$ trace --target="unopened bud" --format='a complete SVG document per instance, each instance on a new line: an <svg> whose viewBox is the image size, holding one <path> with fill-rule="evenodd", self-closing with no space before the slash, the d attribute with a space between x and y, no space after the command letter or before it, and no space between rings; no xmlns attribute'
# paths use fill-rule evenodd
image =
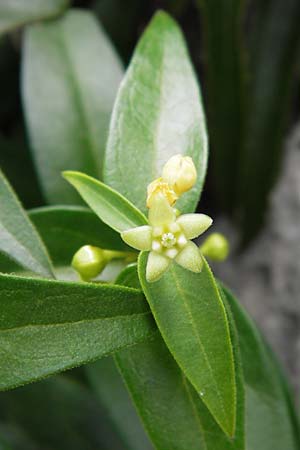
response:
<svg viewBox="0 0 300 450"><path fill-rule="evenodd" d="M211 259L211 260L220 262L225 260L228 256L229 252L229 243L225 236L219 233L213 233L206 239L200 248L200 252L205 256Z"/></svg>
<svg viewBox="0 0 300 450"><path fill-rule="evenodd" d="M162 193L167 200L170 205L173 205L178 198L178 197L172 188L170 187L168 183L161 178L158 178L149 184L147 188L147 206L149 209L152 205L154 197L158 194Z"/></svg>
<svg viewBox="0 0 300 450"><path fill-rule="evenodd" d="M80 276L84 281L88 281L96 277L102 272L106 265L109 260L106 255L106 251L100 248L89 245L85 245L78 250L75 254L72 260L72 267L78 272Z"/></svg>
<svg viewBox="0 0 300 450"><path fill-rule="evenodd" d="M178 154L170 158L166 163L163 168L162 174L162 178L166 181L175 192L179 196L191 189L195 185L197 177L197 172L193 161L191 157Z"/></svg>

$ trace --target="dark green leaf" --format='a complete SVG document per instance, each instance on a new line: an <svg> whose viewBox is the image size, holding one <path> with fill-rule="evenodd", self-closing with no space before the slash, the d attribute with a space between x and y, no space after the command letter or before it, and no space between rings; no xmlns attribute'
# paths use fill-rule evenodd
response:
<svg viewBox="0 0 300 450"><path fill-rule="evenodd" d="M125 61L128 61L132 53L133 48L135 44L137 31L140 25L141 17L144 13L144 3L139 0L128 0L125 2L122 0L95 0L93 3L93 8L95 13L98 17ZM121 22L123 26L119 26Z"/></svg>
<svg viewBox="0 0 300 450"><path fill-rule="evenodd" d="M224 292L231 309L238 333L241 352L242 363L246 387L246 405L247 409L246 418L246 427L247 449L264 450L283 450L281 449L294 450L299 449L299 430L294 427L295 419L294 421L295 414L291 412L292 405L287 400L286 393L282 383L281 376L276 365L270 356L270 352L250 318L248 318L238 303L226 289Z"/></svg>
<svg viewBox="0 0 300 450"><path fill-rule="evenodd" d="M109 136L104 169L104 180L131 201L142 211L146 211L146 189L148 184L160 175L163 164L173 155L180 153L192 156L198 172L198 184L178 201L178 208L185 213L195 210L206 172L207 154L207 139L205 122L199 90L189 58L183 37L176 23L165 12L159 12L155 16L142 37L137 47L124 80L119 91L113 113Z"/></svg>
<svg viewBox="0 0 300 450"><path fill-rule="evenodd" d="M46 207L33 210L29 212L29 217L34 224L42 238L48 250L55 265L65 264L69 264L75 252L82 246L87 244L96 246L107 249L125 251L129 249L123 241L119 234L106 225L90 210L84 207L68 206Z"/></svg>
<svg viewBox="0 0 300 450"><path fill-rule="evenodd" d="M0 389L8 389L43 377L53 373L97 359L118 349L141 341L150 336L155 328L150 313L141 293L135 289L99 284L71 283L34 279L5 275L0 275L0 352L1 356L0 377Z"/></svg>
<svg viewBox="0 0 300 450"><path fill-rule="evenodd" d="M193 273L173 263L169 269L158 281L151 283L146 282L146 273L147 253L142 253L139 259L139 276L142 287L160 331L169 349L186 376L192 384L215 419L227 435L233 436L235 431L236 417L236 393L235 370L232 346L227 315L212 274L206 262L200 274Z"/></svg>
<svg viewBox="0 0 300 450"><path fill-rule="evenodd" d="M25 209L29 208L33 208L44 204L40 189L27 142L26 143L25 131L22 126L17 126L9 137L6 137L0 133L0 166L13 187L17 196L21 201ZM18 69L13 70L18 74ZM7 88L4 84L3 89ZM1 60L1 52L0 54L0 62ZM15 85L12 89L16 89Z"/></svg>
<svg viewBox="0 0 300 450"><path fill-rule="evenodd" d="M99 406L88 390L77 382L64 377L60 376L31 385L23 387L13 391L0 393L0 421L23 432L27 438L35 442L34 450L93 450L98 449L105 450L125 450L120 441L114 434L109 422L105 417L103 409ZM17 450L28 450L32 448L25 445L23 440L23 446L17 446Z"/></svg>
<svg viewBox="0 0 300 450"><path fill-rule="evenodd" d="M19 427L13 424L7 423L0 423L0 435L1 433L0 442L0 450L39 450L38 445L31 440L25 430L23 430ZM46 448L42 450L50 450Z"/></svg>
<svg viewBox="0 0 300 450"><path fill-rule="evenodd" d="M115 230L119 232L138 226L147 224L147 219L138 209L119 193L103 183L82 173L68 171L63 173L63 176L75 187L86 202L102 221Z"/></svg>
<svg viewBox="0 0 300 450"><path fill-rule="evenodd" d="M104 358L90 365L86 366L86 372L91 385L99 399L100 403L105 409L111 421L115 427L116 433L123 441L126 447L130 450L149 450L153 449L151 444L144 431L120 374L115 364L114 359L110 358ZM133 351L137 347L133 346Z"/></svg>
<svg viewBox="0 0 300 450"><path fill-rule="evenodd" d="M238 170L239 178L237 188L239 205L239 215L242 225L244 242L248 242L258 231L264 220L270 192L277 178L282 160L282 151L284 134L287 123L288 113L291 103L292 88L296 80L296 69L299 53L300 35L299 31L300 13L300 0L274 0L268 2L264 7L258 20L261 28L254 24L258 38L252 51L251 67L253 72L249 89L249 108L245 133L245 140ZM264 4L265 0L259 2Z"/></svg>
<svg viewBox="0 0 300 450"><path fill-rule="evenodd" d="M48 257L47 252L37 232L31 223L9 184L0 169L0 251L4 253L14 260L23 267L45 277L52 277L53 275L50 261Z"/></svg>
<svg viewBox="0 0 300 450"><path fill-rule="evenodd" d="M69 2L68 0L16 0L1 0L0 7L0 33L7 32L31 22L43 19L48 19L56 16L63 12L63 11L67 6Z"/></svg>
<svg viewBox="0 0 300 450"><path fill-rule="evenodd" d="M122 285L135 288L136 289L142 289L139 281L137 269L137 265L138 264L134 263L128 266L120 273L115 282L118 285Z"/></svg>
<svg viewBox="0 0 300 450"><path fill-rule="evenodd" d="M65 169L80 170L96 176L101 175L103 154L105 146L110 115L117 88L122 76L122 70L119 60L95 18L88 12L74 10L69 12L57 21L33 26L28 28L25 35L22 84L25 113L35 159L42 187L49 202L62 204L78 202L79 198L61 178L60 172Z"/></svg>
<svg viewBox="0 0 300 450"><path fill-rule="evenodd" d="M239 154L242 142L245 111L245 72L243 68L243 58L241 42L244 6L244 0L220 0L216 2L208 0L197 0L201 14L201 23L203 23L205 59L209 106L209 125L212 149L212 169L214 177L214 186L217 192L219 202L225 209L230 210L235 206L236 194L237 169L239 160Z"/></svg>

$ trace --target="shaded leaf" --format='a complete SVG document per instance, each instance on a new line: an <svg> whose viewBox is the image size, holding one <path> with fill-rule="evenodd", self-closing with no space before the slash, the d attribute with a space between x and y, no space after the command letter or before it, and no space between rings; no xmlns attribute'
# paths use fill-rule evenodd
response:
<svg viewBox="0 0 300 450"><path fill-rule="evenodd" d="M227 300L231 309L238 333L240 346L243 370L246 386L246 429L247 449L264 450L295 450L299 448L299 428L295 426L295 416L294 407L287 398L284 386L283 386L280 373L270 354L270 350L266 346L260 334L251 320L231 294L223 288Z"/></svg>
<svg viewBox="0 0 300 450"><path fill-rule="evenodd" d="M197 0L200 12L200 16L204 34L203 38L205 57L205 71L207 80L209 124L212 152L211 168L214 176L214 182L213 186L218 196L217 199L223 208L230 211L236 206L236 187L238 171L239 154L241 150L243 136L246 104L245 99L246 86L245 79L245 71L243 65L242 30L244 11L244 0L220 0L216 2L208 0Z"/></svg>
<svg viewBox="0 0 300 450"><path fill-rule="evenodd" d="M236 413L236 395L235 368L227 315L212 274L206 262L200 274L186 270L174 263L157 282L151 283L146 282L146 273L147 253L142 253L139 259L139 276L142 287L158 327L169 349L186 376L192 384L215 419L227 435L233 436L235 431Z"/></svg>
<svg viewBox="0 0 300 450"><path fill-rule="evenodd" d="M139 342L151 335L155 328L146 304L141 293L134 289L107 285L83 283L72 283L25 278L7 275L0 275L0 344L1 362L0 371L0 389L8 389L87 362L115 351L120 348Z"/></svg>
<svg viewBox="0 0 300 450"><path fill-rule="evenodd" d="M182 34L176 23L165 12L159 12L155 16L140 40L119 91L114 108L110 129L104 169L104 180L131 201L140 209L145 212L146 208L146 186L161 174L162 165L173 155L180 153L192 156L198 172L198 181L195 187L180 199L177 207L184 212L192 212L196 207L206 172L207 154L207 139L204 115L198 86Z"/></svg>
<svg viewBox="0 0 300 450"><path fill-rule="evenodd" d="M76 206L55 206L51 207L45 207L32 210L29 213L29 217L34 224L43 240L48 250L55 265L64 264L70 264L72 258L75 252L82 246L87 244L106 249L125 251L130 249L121 238L119 234L103 223L92 211L87 208Z"/></svg>
<svg viewBox="0 0 300 450"><path fill-rule="evenodd" d="M53 277L51 263L48 257L46 249L39 236L26 214L1 170L0 171L0 202L1 206L0 211L0 251L4 253L14 260L23 267L40 275L46 277Z"/></svg>
<svg viewBox="0 0 300 450"><path fill-rule="evenodd" d="M43 19L48 19L56 16L62 13L67 6L69 2L68 0L32 0L28 1L20 0L1 0L0 7L0 33L7 32L31 22Z"/></svg>
<svg viewBox="0 0 300 450"><path fill-rule="evenodd" d="M34 449L53 450L93 450L97 449L108 450L112 448L120 450L124 449L120 441L114 434L102 408L98 405L91 392L82 385L64 376L59 376L31 385L23 387L13 391L0 393L0 421L10 427L14 427L25 434L27 438L35 442ZM19 446L18 450L27 450L27 446Z"/></svg>
<svg viewBox="0 0 300 450"><path fill-rule="evenodd" d="M263 1L258 3L267 3L262 10L254 26L258 35L252 50L251 66L252 72L251 82L249 88L249 107L245 132L245 140L242 150L238 171L239 177L237 186L239 215L242 227L244 243L248 243L255 235L263 224L268 204L268 197L277 179L282 161L284 133L287 125L288 113L291 103L291 96L296 78L300 39L299 27L300 15L300 2L296 0L288 0L284 2L280 0L274 0L267 2Z"/></svg>
<svg viewBox="0 0 300 450"><path fill-rule="evenodd" d="M78 172L67 171L62 174L77 190L93 211L98 215L101 220L115 230L119 232L138 226L147 224L147 219L138 209L119 193L103 183L82 173Z"/></svg>
<svg viewBox="0 0 300 450"><path fill-rule="evenodd" d="M149 450L154 449L146 435L139 418L136 412L121 376L116 366L113 358L108 358L104 358L92 364L86 366L86 372L91 385L101 404L107 412L107 414L115 428L117 434L123 441L126 447L131 450ZM133 351L137 347L133 345Z"/></svg>
<svg viewBox="0 0 300 450"><path fill-rule="evenodd" d="M94 16L85 11L71 10L57 21L31 26L26 30L24 43L22 87L26 119L35 160L41 184L46 197L50 203L78 203L79 198L61 179L60 172L66 169L81 170L96 176L101 176L103 154L105 146L109 119L116 91L122 76L122 69L118 58Z"/></svg>

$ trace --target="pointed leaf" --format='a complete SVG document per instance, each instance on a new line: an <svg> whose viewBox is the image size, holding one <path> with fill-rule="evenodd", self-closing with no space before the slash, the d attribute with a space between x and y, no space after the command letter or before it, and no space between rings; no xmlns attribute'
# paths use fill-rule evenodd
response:
<svg viewBox="0 0 300 450"><path fill-rule="evenodd" d="M146 273L147 253L142 253L139 259L139 276L142 287L160 331L169 349L186 376L199 394L202 393L202 400L225 433L230 436L234 436L236 417L236 391L234 359L227 315L212 274L205 260L201 274L186 270L174 263L170 267L158 281L149 284L146 279Z"/></svg>
<svg viewBox="0 0 300 450"><path fill-rule="evenodd" d="M60 172L67 169L81 170L95 176L100 176L102 171L102 160L107 137L108 125L116 92L122 76L121 64L110 43L93 15L86 11L70 10L61 18L56 21L31 26L26 30L24 43L22 87L26 119L35 160L43 190L49 203L78 203L79 198L61 178Z"/></svg>
<svg viewBox="0 0 300 450"><path fill-rule="evenodd" d="M41 280L5 275L0 275L0 307L1 311L0 322L0 389L8 389L87 362L105 355L125 346L139 342L151 335L155 328L146 304L141 293L134 289L108 285Z"/></svg>
<svg viewBox="0 0 300 450"><path fill-rule="evenodd" d="M227 438L202 402L201 398L187 380L166 347L164 341L158 335L152 339L128 349L121 350L115 354L118 365L139 413L156 449L161 450L189 450L193 449L202 450L244 450L244 395L243 382L237 336L234 325L229 314L231 334L235 352L237 383L237 404L238 410L236 432L235 438ZM133 266L124 270L116 282L122 282L129 286L138 286L137 268Z"/></svg>
<svg viewBox="0 0 300 450"><path fill-rule="evenodd" d="M101 182L80 172L65 171L63 175L77 190L93 211L98 215L101 220L115 230L120 232L139 226L147 224L147 219L136 207L120 194Z"/></svg>
<svg viewBox="0 0 300 450"><path fill-rule="evenodd" d="M4 253L14 260L23 267L40 275L46 277L53 277L51 265L46 249L37 232L27 216L8 182L0 169L0 252Z"/></svg>
<svg viewBox="0 0 300 450"><path fill-rule="evenodd" d="M18 0L1 0L0 7L0 34L4 32L8 32L31 22L46 19L52 18L60 14L67 6L69 2L68 0L32 0L28 1Z"/></svg>
<svg viewBox="0 0 300 450"><path fill-rule="evenodd" d="M160 175L164 163L172 156L179 153L193 157L198 173L197 185L180 199L177 207L184 212L193 212L198 202L206 171L207 157L207 137L200 93L182 34L176 23L165 12L158 12L153 19L140 40L118 94L114 109L111 123L105 162L104 180L145 212L146 208L146 189L148 184Z"/></svg>

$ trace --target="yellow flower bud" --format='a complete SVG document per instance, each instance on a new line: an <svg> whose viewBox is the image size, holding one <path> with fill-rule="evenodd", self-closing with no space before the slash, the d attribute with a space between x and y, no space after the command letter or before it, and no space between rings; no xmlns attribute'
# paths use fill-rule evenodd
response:
<svg viewBox="0 0 300 450"><path fill-rule="evenodd" d="M185 157L179 154L170 158L166 163L163 168L162 177L176 193L179 196L191 189L195 185L197 177L197 172L195 166L191 157L187 156Z"/></svg>
<svg viewBox="0 0 300 450"><path fill-rule="evenodd" d="M222 234L218 233L212 233L204 242L200 248L200 252L205 256L206 256L212 260L220 262L225 260L228 256L229 252L229 244L227 239Z"/></svg>
<svg viewBox="0 0 300 450"><path fill-rule="evenodd" d="M102 272L106 265L109 259L107 257L104 250L100 248L89 245L85 245L78 250L75 254L72 260L72 267L78 272L83 281L88 281L97 276Z"/></svg>
<svg viewBox="0 0 300 450"><path fill-rule="evenodd" d="M167 182L165 182L162 178L158 178L148 185L147 190L147 206L149 209L152 205L154 197L161 193L167 200L170 205L173 205L178 198L178 197L172 188L171 188Z"/></svg>

